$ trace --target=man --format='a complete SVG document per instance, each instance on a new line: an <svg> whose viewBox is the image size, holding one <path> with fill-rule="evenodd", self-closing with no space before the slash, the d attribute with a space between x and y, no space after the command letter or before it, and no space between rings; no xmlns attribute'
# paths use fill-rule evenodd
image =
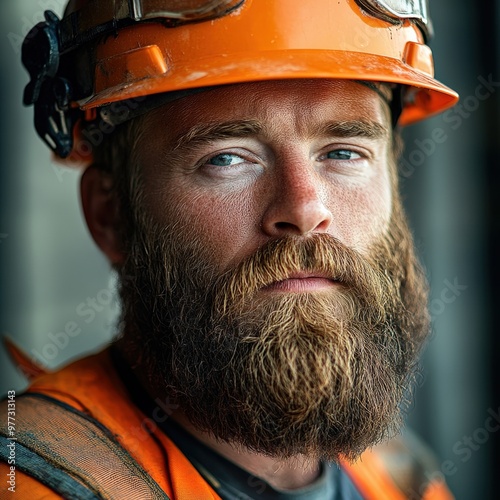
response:
<svg viewBox="0 0 500 500"><path fill-rule="evenodd" d="M92 236L119 276L123 312L117 339L112 348L35 379L25 395L16 399L16 491L24 498L278 498L282 499L399 498L451 499L421 445L412 436L398 437L402 409L428 328L425 281L416 262L397 187L398 127L439 112L456 103L456 94L433 78L432 56L425 42L430 30L426 7L367 0L352 2L272 0L156 2L72 0L61 22L52 13L26 37L22 58L32 77L24 99L35 106L36 130L60 158L87 163L81 182L82 207ZM9 426L2 429L2 473L9 474ZM91 142L98 129L102 140Z"/></svg>

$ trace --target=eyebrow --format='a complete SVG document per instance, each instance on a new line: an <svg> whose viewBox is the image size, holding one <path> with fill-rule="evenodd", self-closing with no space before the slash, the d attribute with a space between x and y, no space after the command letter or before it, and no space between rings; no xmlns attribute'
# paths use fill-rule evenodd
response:
<svg viewBox="0 0 500 500"><path fill-rule="evenodd" d="M178 136L174 141L173 151L179 151L186 147L194 147L198 145L206 144L220 140L231 138L239 138L252 136L256 136L263 133L266 130L262 123L256 120L237 120L233 121L196 124L186 132ZM319 124L307 133L308 136L333 137L345 138L352 137L363 137L376 140L387 137L389 133L388 129L378 122L357 120L350 121L333 121Z"/></svg>
<svg viewBox="0 0 500 500"><path fill-rule="evenodd" d="M189 145L190 147L209 143L219 140L230 138L238 138L258 135L263 132L263 127L261 123L255 120L238 120L236 121L208 123L197 124L184 133L177 137L174 142L174 151L179 150Z"/></svg>
<svg viewBox="0 0 500 500"><path fill-rule="evenodd" d="M333 121L321 124L313 129L312 134L314 136L347 138L352 137L363 137L374 140L386 138L389 134L389 130L380 123L372 121L353 120L351 121Z"/></svg>

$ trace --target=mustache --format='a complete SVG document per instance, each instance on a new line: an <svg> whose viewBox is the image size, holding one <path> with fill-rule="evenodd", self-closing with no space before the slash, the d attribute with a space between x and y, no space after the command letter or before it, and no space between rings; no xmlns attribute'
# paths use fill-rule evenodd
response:
<svg viewBox="0 0 500 500"><path fill-rule="evenodd" d="M219 298L217 308L223 315L230 306L230 301L235 298L244 301L254 296L262 289L277 282L282 281L301 273L324 277L340 284L343 289L362 297L376 298L378 302L385 302L383 296L390 282L388 278L369 258L365 257L355 250L347 246L331 235L320 233L305 237L288 236L278 239L269 241L243 260L238 265L222 274L214 284Z"/></svg>

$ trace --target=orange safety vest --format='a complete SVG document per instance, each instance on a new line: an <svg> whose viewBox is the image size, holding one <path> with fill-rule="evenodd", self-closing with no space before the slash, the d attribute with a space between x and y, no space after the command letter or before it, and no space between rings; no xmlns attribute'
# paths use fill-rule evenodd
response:
<svg viewBox="0 0 500 500"><path fill-rule="evenodd" d="M52 500L65 498L37 480L36 470L25 474L21 461L33 452L43 457L56 469L65 469L76 489L83 485L96 493L91 498L142 500L150 499L201 500L219 499L218 495L183 454L159 428L154 420L145 416L132 402L125 387L115 370L107 349L98 354L81 359L56 372L40 375L29 388L25 396L17 396L15 403L17 450L15 470L15 492L18 498L33 500ZM453 500L444 483L426 484L424 475L419 489L410 496L403 493L387 468L383 455L375 449L364 453L356 464L342 464L363 497L369 500L404 500L408 498L421 498L425 500ZM9 463L0 461L0 477L4 478L11 471ZM0 487L1 499L8 490L9 483L3 480ZM3 401L0 415L6 415L8 401ZM3 426L0 431L5 440L9 433ZM169 410L164 407L163 419Z"/></svg>

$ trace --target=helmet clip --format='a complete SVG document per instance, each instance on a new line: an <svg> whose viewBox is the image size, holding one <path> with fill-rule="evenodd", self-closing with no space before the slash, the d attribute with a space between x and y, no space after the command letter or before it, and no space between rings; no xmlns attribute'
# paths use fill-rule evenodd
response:
<svg viewBox="0 0 500 500"><path fill-rule="evenodd" d="M24 104L29 105L33 104L35 108L35 126L38 133L50 147L54 151L63 159L69 155L73 146L72 130L79 116L78 109L70 109L71 95L71 87L67 79L57 76L60 63L59 36L59 19L53 11L45 11L45 17L46 21L38 23L28 34L23 44L22 51L22 62L30 74L31 79L24 91Z"/></svg>

